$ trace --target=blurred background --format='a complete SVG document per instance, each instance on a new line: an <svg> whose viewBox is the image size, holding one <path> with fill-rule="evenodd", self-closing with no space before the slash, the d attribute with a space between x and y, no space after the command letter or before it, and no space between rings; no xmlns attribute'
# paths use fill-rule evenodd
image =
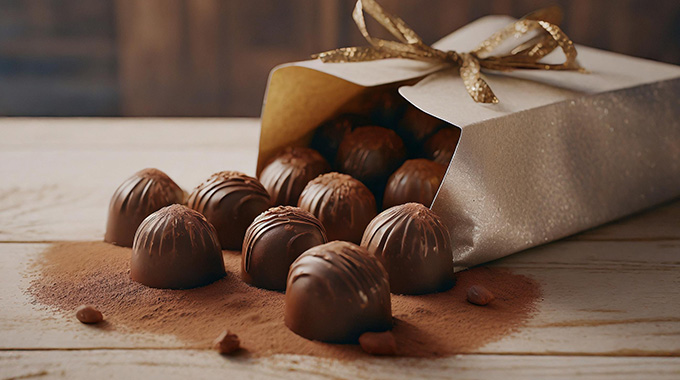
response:
<svg viewBox="0 0 680 380"><path fill-rule="evenodd" d="M354 0L0 0L0 115L21 116L259 116L269 71L277 64L306 59L313 53L344 46L366 45L351 18ZM565 11L564 29L575 42L617 52L676 64L680 63L680 0L379 0L388 11L401 17L430 44L476 18L489 14L507 14L518 17L538 8L558 3Z"/></svg>

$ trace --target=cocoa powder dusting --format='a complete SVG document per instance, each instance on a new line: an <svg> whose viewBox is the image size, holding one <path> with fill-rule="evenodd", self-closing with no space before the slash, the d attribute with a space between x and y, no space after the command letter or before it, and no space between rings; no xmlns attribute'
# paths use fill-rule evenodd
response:
<svg viewBox="0 0 680 380"><path fill-rule="evenodd" d="M284 294L251 287L240 280L240 254L224 250L227 277L210 285L190 290L153 289L132 281L129 276L130 249L101 242L71 242L51 245L35 265L35 277L28 291L37 302L57 309L70 316L80 304L94 305L107 316L107 320L117 331L142 332L174 335L187 343L187 347L210 348L214 338L227 328L239 336L243 349L255 356L278 354L295 354L345 359L367 356L358 345L338 345L309 341L294 334L283 324ZM439 357L475 351L486 344L500 339L523 326L531 316L540 295L538 284L533 280L501 268L479 267L457 274L457 284L448 292L417 296L392 295L392 309L395 323L393 333L397 343L397 355L413 357ZM483 308L467 303L466 290L474 284L483 285L496 296L494 302Z"/></svg>

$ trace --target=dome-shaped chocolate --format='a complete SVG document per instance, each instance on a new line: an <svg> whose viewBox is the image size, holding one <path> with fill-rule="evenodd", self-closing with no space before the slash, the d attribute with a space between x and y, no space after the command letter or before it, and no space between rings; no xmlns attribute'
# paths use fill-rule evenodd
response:
<svg viewBox="0 0 680 380"><path fill-rule="evenodd" d="M336 240L341 240L359 243L365 228L377 212L375 198L365 185L348 175L333 172L324 174L309 182L301 194L299 201L299 207L311 213L320 220L325 228L329 241Z"/></svg>
<svg viewBox="0 0 680 380"><path fill-rule="evenodd" d="M262 288L274 290L285 290L289 268L293 261L309 248L323 244L327 242L326 233L320 221L310 213L297 207L287 206L279 206L268 210L258 216L249 227L246 232L241 257L241 276L244 282Z"/></svg>
<svg viewBox="0 0 680 380"><path fill-rule="evenodd" d="M258 215L270 207L270 197L266 190L258 180L240 172L232 171L223 171L214 174L206 181L194 189L187 200L187 206L203 214L216 229L222 249L235 250L241 250L246 229Z"/></svg>
<svg viewBox="0 0 680 380"><path fill-rule="evenodd" d="M330 171L330 166L326 160L316 151L310 148L296 147L289 147L273 158L262 171L260 175L260 181L270 194L273 205L285 205L296 206L298 202L300 194L309 181L322 174Z"/></svg>
<svg viewBox="0 0 680 380"><path fill-rule="evenodd" d="M335 241L309 249L301 255L291 266L289 274L285 299L285 324L295 333L308 339L337 343L356 343L362 333L370 331L384 331L390 329L392 324L390 295L387 274L381 263L362 248L349 242Z"/></svg>
<svg viewBox="0 0 680 380"><path fill-rule="evenodd" d="M426 159L413 159L407 161L390 176L385 191L382 207L386 209L396 205L412 202L420 203L428 207L430 207L442 181L446 173L446 166Z"/></svg>
<svg viewBox="0 0 680 380"><path fill-rule="evenodd" d="M396 129L397 134L401 137L410 153L410 156L415 157L421 156L423 151L423 145L425 141L445 125L447 124L439 119L429 115L413 106L409 106Z"/></svg>
<svg viewBox="0 0 680 380"><path fill-rule="evenodd" d="M370 90L361 96L359 102L359 108L361 113L370 115L373 122L377 125L391 128L395 126L401 118L408 103L399 93L396 87L390 88L383 88L376 90Z"/></svg>
<svg viewBox="0 0 680 380"><path fill-rule="evenodd" d="M424 146L424 152L426 157L436 162L448 166L452 158L461 135L461 131L459 128L451 127L444 127L427 140Z"/></svg>
<svg viewBox="0 0 680 380"><path fill-rule="evenodd" d="M182 205L171 205L152 214L143 221L138 230L134 240L131 259L130 275L133 280L154 288L186 289L209 284L226 275L222 254L214 227L201 214Z"/></svg>
<svg viewBox="0 0 680 380"><path fill-rule="evenodd" d="M358 128L344 138L339 148L336 160L336 166L339 171L350 175L363 183L378 196L382 196L387 179L404 161L406 154L403 142L394 131L380 127L371 126Z"/></svg>
<svg viewBox="0 0 680 380"><path fill-rule="evenodd" d="M364 234L361 245L382 262L389 274L390 290L396 294L421 294L442 291L450 288L453 284L453 264L452 249L448 231L436 214L426 207L418 203L408 203L387 209L371 221Z"/></svg>
<svg viewBox="0 0 680 380"><path fill-rule="evenodd" d="M366 116L349 113L345 113L332 118L321 124L315 131L310 144L310 147L316 150L331 163L334 162L338 148L345 136L350 133L353 129L370 124L370 119Z"/></svg>
<svg viewBox="0 0 680 380"><path fill-rule="evenodd" d="M184 194L181 188L168 176L158 169L148 168L138 172L123 182L116 190L110 202L106 231L104 241L126 247L131 247L138 227L147 216L166 206L183 202Z"/></svg>

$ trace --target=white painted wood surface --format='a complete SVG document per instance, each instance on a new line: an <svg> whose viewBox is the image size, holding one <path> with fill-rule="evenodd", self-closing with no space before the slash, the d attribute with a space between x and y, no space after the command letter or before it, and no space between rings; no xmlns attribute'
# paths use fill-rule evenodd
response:
<svg viewBox="0 0 680 380"><path fill-rule="evenodd" d="M450 358L426 361L415 359L396 359L362 360L349 363L301 357L277 356L263 359L225 358L208 351L182 350L90 350L86 351L26 351L0 352L0 367L5 372L4 379L47 378L63 379L84 378L163 379L259 379L263 378L307 380L316 379L421 379L425 377L436 379L466 379L505 380L513 378L524 379L571 379L585 377L595 379L663 379L676 380L680 374L680 358L634 357L525 356L505 355L460 355Z"/></svg>
<svg viewBox="0 0 680 380"><path fill-rule="evenodd" d="M555 243L522 252L492 263L535 278L542 285L543 297L536 315L524 328L499 341L481 348L477 354L434 360L396 359L371 359L346 363L325 359L285 356L263 359L224 359L209 351L191 351L171 336L132 335L89 328L31 303L25 292L30 280L25 274L29 265L47 246L46 242L73 240L98 240L102 239L109 197L122 180L143 167L159 167L188 191L216 170L234 169L253 174L257 151L258 119L0 119L0 286L0 379L23 377L83 378L96 372L97 377L133 377L170 378L230 376L234 377L313 378L412 378L416 377L497 378L570 378L580 375L596 378L680 378L680 205L677 201Z"/></svg>

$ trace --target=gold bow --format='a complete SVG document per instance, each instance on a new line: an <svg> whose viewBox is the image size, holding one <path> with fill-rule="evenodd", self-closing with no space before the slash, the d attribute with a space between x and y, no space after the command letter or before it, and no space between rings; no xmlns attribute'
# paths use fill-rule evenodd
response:
<svg viewBox="0 0 680 380"><path fill-rule="evenodd" d="M495 33L471 52L465 53L439 50L424 44L419 36L399 18L389 14L374 0L357 0L353 13L353 18L362 34L371 46L365 47L347 47L319 53L312 56L326 62L360 62L391 58L402 58L448 64L460 67L460 75L469 94L478 103L498 103L498 99L481 75L481 68L502 71L518 69L561 70L575 70L585 72L576 61L577 53L573 43L558 26L562 17L559 7L547 8L533 12ZM539 34L530 40L515 47L509 54L500 56L490 56L489 53L510 37L518 38L535 30L539 30ZM393 41L372 37L368 32L364 16L365 11L400 41ZM538 61L553 51L557 47L561 48L566 58L562 64L547 64Z"/></svg>

